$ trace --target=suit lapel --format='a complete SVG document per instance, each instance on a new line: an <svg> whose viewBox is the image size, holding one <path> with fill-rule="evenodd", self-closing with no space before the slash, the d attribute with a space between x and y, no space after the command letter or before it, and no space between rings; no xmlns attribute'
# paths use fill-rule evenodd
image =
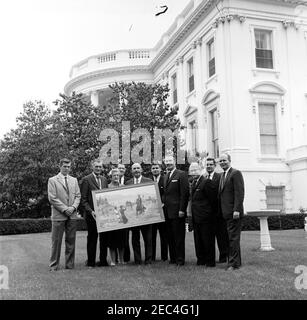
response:
<svg viewBox="0 0 307 320"><path fill-rule="evenodd" d="M172 179L174 179L175 175L176 177L177 169L175 169L173 173L170 177L166 182L166 188L168 186Z"/></svg>
<svg viewBox="0 0 307 320"><path fill-rule="evenodd" d="M94 184L97 189L99 189L99 186L92 172L91 176L91 180L93 184Z"/></svg>
<svg viewBox="0 0 307 320"><path fill-rule="evenodd" d="M227 174L222 188L221 191L225 188L225 186L229 179L232 172L232 168L230 168ZM222 181L222 178L221 179Z"/></svg>
<svg viewBox="0 0 307 320"><path fill-rule="evenodd" d="M200 176L195 186L195 191L197 189L200 184L203 180L203 176Z"/></svg>
<svg viewBox="0 0 307 320"><path fill-rule="evenodd" d="M194 198L195 192L199 186L200 184L203 180L203 176L200 176L197 182L193 188L192 189L192 195Z"/></svg>
<svg viewBox="0 0 307 320"><path fill-rule="evenodd" d="M60 176L61 175L57 175L57 180L63 187L66 191L67 193L67 189L66 186L63 182Z"/></svg>
<svg viewBox="0 0 307 320"><path fill-rule="evenodd" d="M70 190L73 190L74 188L74 178L73 180L71 176L68 176L68 185Z"/></svg>

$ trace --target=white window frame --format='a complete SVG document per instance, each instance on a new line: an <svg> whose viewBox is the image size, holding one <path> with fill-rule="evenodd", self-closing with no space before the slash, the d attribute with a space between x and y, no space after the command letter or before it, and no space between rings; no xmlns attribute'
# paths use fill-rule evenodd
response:
<svg viewBox="0 0 307 320"><path fill-rule="evenodd" d="M186 69L187 85L187 95L189 95L195 91L195 58L194 54L190 56L189 56L186 61ZM189 71L189 63L192 59L193 61L193 83L194 87L193 90L190 91L190 85L189 78L190 80Z"/></svg>
<svg viewBox="0 0 307 320"><path fill-rule="evenodd" d="M256 72L258 71L272 73L279 73L278 69L278 65L277 54L276 55L277 49L277 35L276 28L271 26L259 25L252 25L250 26L251 38L252 66L252 70ZM256 53L256 47L255 30L257 30L258 29L266 31L271 31L272 37L271 41L272 45L272 53L273 65L273 69L265 68L258 68L256 65L256 56L255 51Z"/></svg>
<svg viewBox="0 0 307 320"><path fill-rule="evenodd" d="M178 100L178 71L176 70L171 74L170 78L171 84L171 104L174 105L178 105L179 101ZM173 78L175 74L176 76L177 96L177 100L175 104L174 100L174 85Z"/></svg>
<svg viewBox="0 0 307 320"><path fill-rule="evenodd" d="M198 125L196 115L188 119L189 139L190 149L194 154L198 151ZM194 138L193 136L193 132L194 132L195 136L195 144L193 147L193 142ZM195 126L195 131L193 131L192 130L193 128L192 127L193 123ZM194 146L194 150L193 148Z"/></svg>
<svg viewBox="0 0 307 320"><path fill-rule="evenodd" d="M212 112L215 111L217 112L217 119L218 139L218 146L219 151L221 150L220 147L220 136L219 134L220 130L219 111L219 99L214 99L213 103L208 105L206 108L207 117L207 143L209 155L213 157L215 157L216 156L214 150L215 152L213 145L213 135L212 116ZM219 153L220 156L220 152Z"/></svg>
<svg viewBox="0 0 307 320"><path fill-rule="evenodd" d="M258 98L256 101L256 121L257 125L256 126L257 144L257 148L258 158L261 159L280 159L281 157L282 145L281 146L280 123L281 119L280 115L280 111L281 107L280 104L280 100L277 98L264 97L262 98ZM260 128L259 109L259 105L261 104L274 104L275 106L275 117L276 123L277 145L277 154L262 154L261 149Z"/></svg>
<svg viewBox="0 0 307 320"><path fill-rule="evenodd" d="M212 36L206 43L206 53L207 71L207 79L209 79L213 78L216 74L216 45L215 36ZM209 71L210 73L209 62L210 62L209 57L209 46L212 41L214 44L214 59L215 59L214 63L215 67L215 71L213 75L210 76Z"/></svg>

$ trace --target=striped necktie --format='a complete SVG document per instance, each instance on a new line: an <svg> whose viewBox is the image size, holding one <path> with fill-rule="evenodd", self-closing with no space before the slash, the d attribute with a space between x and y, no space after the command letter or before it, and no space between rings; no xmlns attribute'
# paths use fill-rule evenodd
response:
<svg viewBox="0 0 307 320"><path fill-rule="evenodd" d="M65 185L67 190L67 194L69 195L69 189L67 180L67 176L64 177L65 181Z"/></svg>

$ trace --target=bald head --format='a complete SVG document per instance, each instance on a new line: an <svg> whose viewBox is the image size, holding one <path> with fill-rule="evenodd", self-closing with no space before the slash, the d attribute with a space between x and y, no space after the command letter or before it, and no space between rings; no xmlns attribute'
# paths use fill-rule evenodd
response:
<svg viewBox="0 0 307 320"><path fill-rule="evenodd" d="M201 170L200 166L197 162L193 162L190 164L189 171L189 175L194 176L199 176L201 174Z"/></svg>
<svg viewBox="0 0 307 320"><path fill-rule="evenodd" d="M225 154L221 154L221 156L219 158L219 163L222 169L225 171L231 166L231 158L229 154L223 153Z"/></svg>
<svg viewBox="0 0 307 320"><path fill-rule="evenodd" d="M172 171L175 167L175 160L173 156L169 155L167 155L164 160L166 167L168 171Z"/></svg>
<svg viewBox="0 0 307 320"><path fill-rule="evenodd" d="M138 163L134 163L131 168L132 175L136 178L139 178L140 177L142 172L142 168L140 164Z"/></svg>

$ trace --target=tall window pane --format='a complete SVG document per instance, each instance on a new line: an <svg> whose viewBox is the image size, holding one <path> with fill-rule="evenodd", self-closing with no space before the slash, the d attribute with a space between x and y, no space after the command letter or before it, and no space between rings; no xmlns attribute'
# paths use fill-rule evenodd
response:
<svg viewBox="0 0 307 320"><path fill-rule="evenodd" d="M214 39L212 39L208 42L207 47L208 45L208 63L209 77L213 76L215 73L215 46Z"/></svg>
<svg viewBox="0 0 307 320"><path fill-rule="evenodd" d="M212 146L213 154L215 158L219 157L219 150L218 131L218 122L217 109L214 109L214 110L210 112L211 120L211 126L212 132L211 130L212 142Z"/></svg>
<svg viewBox="0 0 307 320"><path fill-rule="evenodd" d="M267 104L261 103L263 104L259 104L259 124L260 132L261 154L272 154L276 155L278 153L277 138L276 119L275 104Z"/></svg>
<svg viewBox="0 0 307 320"><path fill-rule="evenodd" d="M173 99L173 104L176 104L178 102L177 91L177 77L176 72L172 77L172 83Z"/></svg>
<svg viewBox="0 0 307 320"><path fill-rule="evenodd" d="M256 50L255 48L256 62L256 67L259 68L264 68L273 69L273 61L272 40L272 31L268 30L255 29L255 42Z"/></svg>
<svg viewBox="0 0 307 320"><path fill-rule="evenodd" d="M193 58L191 58L188 62L188 82L189 92L190 92L194 90L194 73Z"/></svg>

